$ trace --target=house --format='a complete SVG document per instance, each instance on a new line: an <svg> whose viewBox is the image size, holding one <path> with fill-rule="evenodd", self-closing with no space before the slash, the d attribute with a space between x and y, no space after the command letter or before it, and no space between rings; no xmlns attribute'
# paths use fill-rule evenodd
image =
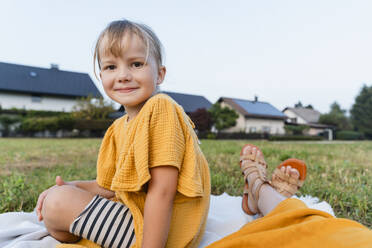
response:
<svg viewBox="0 0 372 248"><path fill-rule="evenodd" d="M282 134L286 133L285 132L284 127L285 121L287 117L284 114L269 103L265 102L260 102L257 97L252 101L241 99L222 97L218 100L222 107L228 107L235 110L239 116L237 120L237 124L233 127L224 130L224 132L234 132L257 133Z"/></svg>
<svg viewBox="0 0 372 248"><path fill-rule="evenodd" d="M184 110L187 114L189 114L201 108L209 109L212 105L213 104L203 96L197 95L188 94L171 92L167 91L162 91L160 92L168 95L180 105L181 105ZM124 108L125 107L121 106L118 111L122 113L120 114L116 113L110 116L117 117L121 117L124 112Z"/></svg>
<svg viewBox="0 0 372 248"><path fill-rule="evenodd" d="M84 73L65 71L59 69L58 65L52 64L50 69L14 64L0 62L0 105L2 109L11 109L13 108L29 110L60 111L70 112L79 98L90 96L100 98L101 94L88 74Z"/></svg>
<svg viewBox="0 0 372 248"><path fill-rule="evenodd" d="M315 136L323 134L325 131L330 132L330 135L332 134L332 131L330 126L318 123L321 113L318 111L314 109L302 107L296 107L294 108L288 107L283 110L283 113L288 117L287 121L287 125L304 125L309 127L305 132L306 135L310 135ZM330 140L332 138L329 136Z"/></svg>

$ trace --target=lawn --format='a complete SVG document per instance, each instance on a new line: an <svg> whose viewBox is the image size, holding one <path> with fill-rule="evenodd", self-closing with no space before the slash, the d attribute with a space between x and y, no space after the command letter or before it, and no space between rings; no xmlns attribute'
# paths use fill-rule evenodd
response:
<svg viewBox="0 0 372 248"><path fill-rule="evenodd" d="M282 161L292 156L304 160L308 166L308 177L299 194L315 196L330 203L338 217L346 217L357 221L371 228L372 224L372 183L366 184L372 181L372 142L323 143L248 141L262 148L270 168L270 173ZM32 211L40 192L53 184L56 175L61 175L65 180L88 179L95 179L95 165L101 139L15 139L1 138L0 143L0 212L15 211ZM226 141L202 140L201 146L211 168L212 194L219 194L226 192L232 195L241 195L243 182L238 165L240 149L247 141Z"/></svg>

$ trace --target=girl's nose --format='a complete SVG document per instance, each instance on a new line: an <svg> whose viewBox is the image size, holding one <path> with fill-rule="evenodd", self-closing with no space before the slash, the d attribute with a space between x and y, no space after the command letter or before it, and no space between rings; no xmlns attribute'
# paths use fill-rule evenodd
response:
<svg viewBox="0 0 372 248"><path fill-rule="evenodd" d="M132 80L132 76L130 70L126 69L121 69L119 72L118 76L117 78L118 82L128 82Z"/></svg>

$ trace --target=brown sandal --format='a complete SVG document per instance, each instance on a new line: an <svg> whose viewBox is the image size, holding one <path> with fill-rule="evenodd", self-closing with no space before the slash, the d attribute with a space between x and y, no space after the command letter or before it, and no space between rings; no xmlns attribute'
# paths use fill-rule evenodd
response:
<svg viewBox="0 0 372 248"><path fill-rule="evenodd" d="M291 158L292 159L288 159L283 162L277 167L273 173L272 177L271 182L270 182L274 189L281 194L286 197L290 197L294 195L300 188L303 184L305 180L306 176L307 169L306 164L302 161L297 159ZM298 179L296 179L287 174L282 172L280 168L284 166L290 166L295 169L298 170L299 174L300 175Z"/></svg>
<svg viewBox="0 0 372 248"><path fill-rule="evenodd" d="M245 213L249 215L254 215L259 213L258 205L259 191L263 184L269 183L266 177L266 173L267 165L263 157L262 151L256 146L250 144L246 144L242 149L240 155L240 162L239 164L245 181L243 197L242 202L242 208ZM257 151L255 154L244 154L245 150L249 145L252 149L256 147ZM252 173L257 173L257 177L252 180L248 183L246 179ZM253 207L253 211L249 209L248 202L248 197L252 199ZM252 192L252 189L255 184L256 180L260 180L256 188L255 192ZM257 156L257 152L261 152L262 156Z"/></svg>

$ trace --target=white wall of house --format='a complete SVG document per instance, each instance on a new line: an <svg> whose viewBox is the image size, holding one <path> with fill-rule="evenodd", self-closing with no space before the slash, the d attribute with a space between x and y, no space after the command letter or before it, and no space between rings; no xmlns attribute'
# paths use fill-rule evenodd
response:
<svg viewBox="0 0 372 248"><path fill-rule="evenodd" d="M30 94L10 93L4 92L0 92L0 104L3 109L9 109L13 108L31 110L57 111L71 112L73 107L77 103L77 99L72 99L62 97L48 96L35 97Z"/></svg>
<svg viewBox="0 0 372 248"><path fill-rule="evenodd" d="M290 122L292 123L303 124L307 124L307 122L302 118L292 111L293 110L288 109L284 111L284 114L288 117ZM293 119L296 118L296 122L294 122L290 119Z"/></svg>
<svg viewBox="0 0 372 248"><path fill-rule="evenodd" d="M262 133L279 134L283 134L285 133L284 124L284 120L264 119L251 118L247 118L245 121L245 129L247 133Z"/></svg>
<svg viewBox="0 0 372 248"><path fill-rule="evenodd" d="M245 118L243 115L236 111L237 112L239 116L237 120L236 119L237 124L233 127L223 130L225 132L235 132L256 133L262 133L279 134L283 134L285 133L284 126L284 120L269 119L251 118ZM223 107L229 107L230 109L234 109L232 107L224 102L222 102L221 105Z"/></svg>

